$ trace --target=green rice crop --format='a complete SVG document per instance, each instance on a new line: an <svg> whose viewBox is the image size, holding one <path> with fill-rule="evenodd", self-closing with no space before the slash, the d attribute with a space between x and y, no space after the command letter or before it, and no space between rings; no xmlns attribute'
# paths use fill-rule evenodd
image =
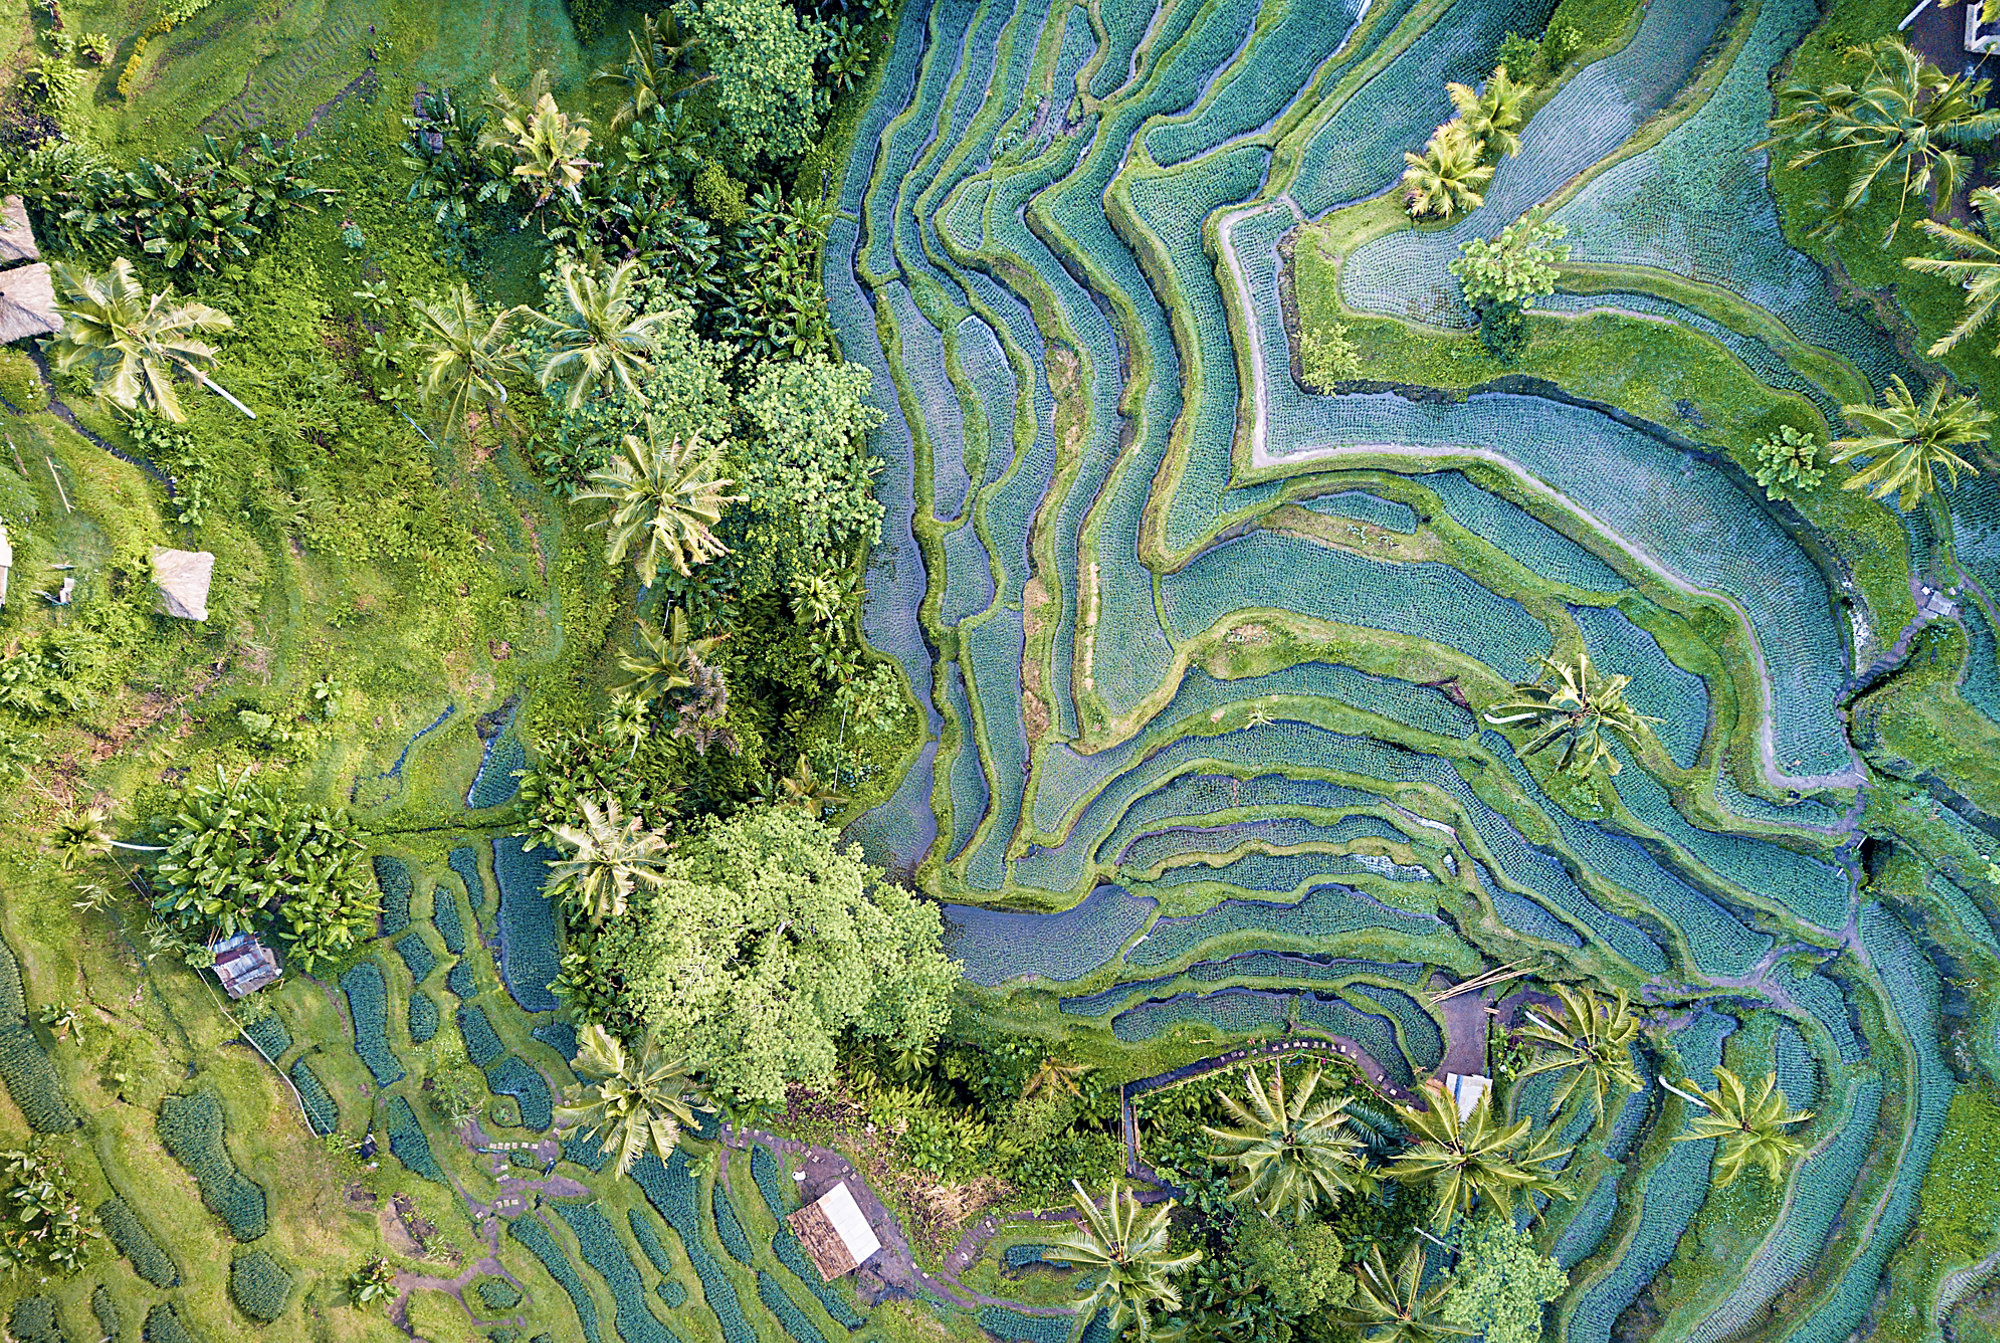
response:
<svg viewBox="0 0 2000 1343"><path fill-rule="evenodd" d="M436 1159L427 1136L408 1103L400 1096L391 1096L383 1108L392 1152L406 1169L417 1175L449 1188L450 1183Z"/></svg>
<svg viewBox="0 0 2000 1343"><path fill-rule="evenodd" d="M523 1126L538 1132L546 1132L553 1123L553 1096L547 1082L540 1073L516 1056L508 1055L499 1063L488 1070L486 1076L488 1089L495 1094L513 1096L518 1103Z"/></svg>
<svg viewBox="0 0 2000 1343"><path fill-rule="evenodd" d="M546 1226L530 1214L516 1219L508 1223L508 1234L534 1254L551 1276L569 1297L578 1319L585 1343L602 1343L596 1306L589 1292L566 1255Z"/></svg>
<svg viewBox="0 0 2000 1343"><path fill-rule="evenodd" d="M139 1277L157 1288L166 1289L179 1285L181 1278L175 1263L129 1205L122 1198L114 1196L98 1206L97 1215L100 1224L113 1245L132 1265Z"/></svg>
<svg viewBox="0 0 2000 1343"><path fill-rule="evenodd" d="M784 1178L777 1161L770 1151L760 1144L752 1144L750 1165L753 1177L772 1216L781 1221L791 1209L792 1199L785 1186L788 1182Z"/></svg>
<svg viewBox="0 0 2000 1343"><path fill-rule="evenodd" d="M614 1302L614 1330L625 1343L679 1343L650 1312L644 1297L642 1281L614 1227L595 1206L583 1203L555 1202L550 1205L575 1236L586 1263L604 1279Z"/></svg>
<svg viewBox="0 0 2000 1343"><path fill-rule="evenodd" d="M142 1331L143 1343L198 1343L182 1323L172 1304L163 1302L152 1307L146 1317Z"/></svg>
<svg viewBox="0 0 2000 1343"><path fill-rule="evenodd" d="M719 1180L714 1187L712 1206L719 1239L726 1250L740 1263L750 1267L754 1262L754 1253L734 1207L733 1196L725 1181Z"/></svg>
<svg viewBox="0 0 2000 1343"><path fill-rule="evenodd" d="M239 1241L254 1241L269 1230L265 1190L242 1174L225 1146L225 1114L218 1095L206 1090L187 1096L170 1095L161 1102L156 1127L164 1147L195 1177L203 1204L223 1220L231 1235Z"/></svg>
<svg viewBox="0 0 2000 1343"><path fill-rule="evenodd" d="M315 1133L325 1136L338 1130L339 1118L337 1104L303 1056L292 1064L289 1073L303 1103L307 1120Z"/></svg>
<svg viewBox="0 0 2000 1343"><path fill-rule="evenodd" d="M500 889L499 930L501 972L509 991L525 1012L554 1011L560 1005L548 987L559 974L560 945L552 902L544 889L553 852L542 847L524 853L520 839L509 837L494 840L494 869Z"/></svg>
<svg viewBox="0 0 2000 1343"><path fill-rule="evenodd" d="M787 1271L818 1299L831 1317L850 1332L862 1327L867 1321L833 1285L824 1280L788 1227L782 1225L771 1242L774 1254Z"/></svg>
<svg viewBox="0 0 2000 1343"><path fill-rule="evenodd" d="M433 920L447 948L452 954L462 956L466 946L465 930L456 897L448 883L441 883L434 888Z"/></svg>
<svg viewBox="0 0 2000 1343"><path fill-rule="evenodd" d="M469 1057L474 1065L484 1069L506 1054L506 1048L481 1007L469 1003L459 1006L456 1018Z"/></svg>
<svg viewBox="0 0 2000 1343"><path fill-rule="evenodd" d="M441 1016L436 1000L423 990L415 990L408 1000L408 1023L410 1036L414 1044L426 1044L434 1038L441 1023Z"/></svg>
<svg viewBox="0 0 2000 1343"><path fill-rule="evenodd" d="M826 1343L825 1337L814 1323L791 1299L778 1279L769 1273L761 1270L757 1273L759 1297L766 1307L778 1320L788 1338L797 1343Z"/></svg>
<svg viewBox="0 0 2000 1343"><path fill-rule="evenodd" d="M488 1310L496 1313L511 1310L523 1300L520 1289L504 1278L492 1276L484 1276L474 1281L473 1291Z"/></svg>
<svg viewBox="0 0 2000 1343"><path fill-rule="evenodd" d="M757 1335L744 1316L738 1293L730 1277L710 1251L702 1227L712 1219L702 1208L702 1190L688 1169L685 1149L676 1149L670 1163L663 1164L650 1152L633 1165L631 1173L650 1204L680 1236L684 1252L702 1284L705 1299L720 1326L725 1343L753 1343Z"/></svg>
<svg viewBox="0 0 2000 1343"><path fill-rule="evenodd" d="M447 976L446 984L449 991L462 1000L470 999L476 996L478 991L473 971L469 961L462 959L453 965Z"/></svg>
<svg viewBox="0 0 2000 1343"><path fill-rule="evenodd" d="M292 1039L283 1021L273 1012L268 1012L245 1023L243 1029L265 1056L275 1062L291 1049Z"/></svg>
<svg viewBox="0 0 2000 1343"><path fill-rule="evenodd" d="M464 881L472 908L476 912L482 910L486 903L486 888L479 866L475 850L469 845L462 845L452 849L447 859L448 867Z"/></svg>
<svg viewBox="0 0 2000 1343"><path fill-rule="evenodd" d="M408 968L414 982L420 984L425 980L439 961L419 932L413 929L394 943L394 948Z"/></svg>
<svg viewBox="0 0 2000 1343"><path fill-rule="evenodd" d="M387 989L385 976L378 964L365 960L341 975L340 983L348 1002L353 1025L355 1049L378 1085L387 1087L406 1075L391 1047L388 1036Z"/></svg>
<svg viewBox="0 0 2000 1343"><path fill-rule="evenodd" d="M236 1258L231 1265L229 1288L231 1298L245 1314L258 1321L268 1323L280 1317L288 1304L294 1283L293 1275L285 1269L265 1250L257 1249Z"/></svg>
<svg viewBox="0 0 2000 1343"><path fill-rule="evenodd" d="M92 1310L102 1330L105 1343L118 1343L123 1338L125 1325L124 1314L106 1284L100 1283L93 1290L91 1300Z"/></svg>
<svg viewBox="0 0 2000 1343"><path fill-rule="evenodd" d="M4 941L0 939L0 1078L33 1130L43 1133L68 1132L81 1122L71 1110L51 1060L27 1022L27 998L17 959Z"/></svg>
<svg viewBox="0 0 2000 1343"><path fill-rule="evenodd" d="M993 1336L1009 1343L1067 1343L1075 1329L1075 1317L1066 1314L1059 1316L1031 1316L1005 1307L987 1306L980 1310L977 1317L980 1327Z"/></svg>
<svg viewBox="0 0 2000 1343"><path fill-rule="evenodd" d="M628 1222L634 1240L653 1265L661 1279L654 1290L670 1308L677 1308L687 1300L686 1288L677 1280L679 1270L661 1241L655 1227L656 1218L641 1208L628 1209Z"/></svg>
<svg viewBox="0 0 2000 1343"><path fill-rule="evenodd" d="M376 855L373 860L374 875L382 893L381 931L383 936L396 937L409 927L411 899L414 889L409 869L400 859L391 855Z"/></svg>
<svg viewBox="0 0 2000 1343"><path fill-rule="evenodd" d="M16 1302L8 1318L8 1335L18 1343L74 1343L73 1339L62 1327L55 1301L47 1296L31 1296Z"/></svg>

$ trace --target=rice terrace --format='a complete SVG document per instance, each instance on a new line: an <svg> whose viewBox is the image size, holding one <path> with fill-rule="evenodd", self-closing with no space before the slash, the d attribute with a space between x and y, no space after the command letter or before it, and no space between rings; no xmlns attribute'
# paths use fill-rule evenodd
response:
<svg viewBox="0 0 2000 1343"><path fill-rule="evenodd" d="M0 1328L12 1343L1556 1343L2000 1343L2000 93L2000 5L1958 0L8 0L0 123Z"/></svg>

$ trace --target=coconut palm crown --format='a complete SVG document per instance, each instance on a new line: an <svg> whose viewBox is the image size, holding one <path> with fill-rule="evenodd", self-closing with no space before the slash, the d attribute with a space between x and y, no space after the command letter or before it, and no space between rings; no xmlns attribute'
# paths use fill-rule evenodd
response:
<svg viewBox="0 0 2000 1343"><path fill-rule="evenodd" d="M1920 227L1946 247L1949 257L1915 256L1904 258L1904 266L1920 272L1943 275L1955 280L1964 292L1963 311L1959 322L1930 346L1926 354L1937 358L1989 321L2000 301L2000 245L1996 245L1996 230L2000 230L2000 191L1985 185L1970 192L1970 204L1981 221L1977 232L1927 218L1919 221Z"/></svg>
<svg viewBox="0 0 2000 1343"><path fill-rule="evenodd" d="M1569 1197L1545 1167L1571 1150L1550 1148L1547 1133L1530 1145L1526 1142L1532 1123L1524 1118L1507 1125L1494 1117L1486 1094L1462 1118L1455 1100L1440 1083L1425 1083L1427 1108L1397 1107L1415 1143L1390 1159L1389 1174L1404 1185L1430 1185L1435 1202L1430 1224L1440 1230L1481 1201L1511 1217L1520 1198L1537 1194Z"/></svg>
<svg viewBox="0 0 2000 1343"><path fill-rule="evenodd" d="M1148 1209L1141 1206L1136 1195L1113 1180L1104 1209L1098 1208L1078 1181L1073 1181L1074 1201L1082 1220L1076 1229L1044 1251L1045 1257L1099 1276L1090 1293L1077 1303L1077 1315L1089 1320L1101 1309L1110 1312L1109 1326L1115 1334L1129 1317L1141 1339L1151 1335L1153 1310L1178 1310L1181 1296L1171 1277L1200 1261L1199 1251L1176 1255L1169 1246L1168 1216L1174 1204L1170 1199Z"/></svg>
<svg viewBox="0 0 2000 1343"><path fill-rule="evenodd" d="M1312 1101L1323 1074L1315 1067L1288 1098L1281 1065L1267 1085L1254 1067L1245 1071L1246 1100L1224 1093L1218 1097L1232 1122L1224 1127L1203 1127L1215 1144L1211 1159L1234 1168L1234 1199L1252 1204L1266 1215L1301 1222L1319 1205L1336 1203L1343 1195L1373 1184L1361 1160L1362 1140L1350 1130L1345 1099Z"/></svg>
<svg viewBox="0 0 2000 1343"><path fill-rule="evenodd" d="M1954 488L1960 470L1976 476L1979 470L1954 449L1988 443L1993 418L1972 395L1955 395L1946 400L1944 383L1935 384L1920 405L1900 377L1893 374L1883 393L1885 405L1847 404L1841 409L1853 433L1828 445L1829 459L1837 463L1864 457L1868 461L1842 484L1848 490L1867 490L1873 499L1896 495L1898 508L1908 511L1935 494L1940 471L1947 473Z"/></svg>
<svg viewBox="0 0 2000 1343"><path fill-rule="evenodd" d="M1371 1246L1368 1258L1355 1268L1357 1284L1354 1294L1339 1313L1340 1321L1356 1331L1364 1343L1440 1343L1444 1340L1471 1336L1474 1331L1445 1322L1442 1309L1453 1282L1446 1274L1426 1293L1422 1287L1425 1265L1425 1245L1420 1241L1412 1241L1395 1270L1389 1270L1379 1245Z"/></svg>
<svg viewBox="0 0 2000 1343"><path fill-rule="evenodd" d="M1610 739L1615 736L1636 749L1643 725L1661 721L1638 712L1624 701L1623 693L1631 678L1625 674L1598 677L1587 652L1580 652L1574 665L1543 657L1543 668L1555 679L1516 684L1512 697L1487 709L1483 716L1492 726L1529 728L1534 734L1518 751L1524 758L1561 744L1563 748L1557 768L1581 775L1602 761L1611 776L1623 768L1610 749Z"/></svg>
<svg viewBox="0 0 2000 1343"><path fill-rule="evenodd" d="M524 372L526 367L511 335L522 308L487 311L462 282L440 300L420 301L412 305L418 329L414 344L419 360L418 385L425 401L443 404L446 435L463 431L468 413L477 405L492 413L507 402L503 377Z"/></svg>
<svg viewBox="0 0 2000 1343"><path fill-rule="evenodd" d="M1813 1118L1813 1111L1791 1111L1783 1093L1777 1089L1775 1072L1766 1074L1755 1094L1732 1070L1718 1066L1713 1070L1718 1083L1715 1091L1687 1090L1668 1084L1668 1089L1703 1109L1675 1141L1684 1142L1718 1138L1718 1185L1728 1185L1747 1170L1758 1170L1775 1185L1781 1181L1786 1166L1805 1152L1805 1143L1786 1129Z"/></svg>
<svg viewBox="0 0 2000 1343"><path fill-rule="evenodd" d="M607 795L601 804L588 797L579 799L580 824L553 826L550 832L568 855L550 867L550 891L562 897L594 926L622 914L639 882L656 886L663 880L662 867L671 846L663 834L646 828L642 816L624 816L616 798Z"/></svg>
<svg viewBox="0 0 2000 1343"><path fill-rule="evenodd" d="M134 273L129 259L118 257L102 277L58 262L51 267L58 293L56 308L65 325L48 345L57 368L66 372L80 367L90 374L96 394L127 413L147 408L176 423L185 420L171 375L177 370L222 396L250 419L255 414L203 372L213 361L217 351L198 334L231 330L231 317L200 302L179 300L171 291L149 295Z"/></svg>
<svg viewBox="0 0 2000 1343"><path fill-rule="evenodd" d="M1458 213L1477 208L1484 201L1481 193L1494 174L1494 167L1482 163L1485 146L1459 119L1440 126L1428 141L1422 155L1405 152L1407 166L1401 180L1407 212L1413 216L1435 215L1447 219Z"/></svg>
<svg viewBox="0 0 2000 1343"><path fill-rule="evenodd" d="M1509 156L1517 155L1520 145L1518 131L1522 124L1522 109L1532 87L1512 80L1505 64L1496 68L1483 87L1477 90L1461 83L1447 83L1446 90L1467 132L1476 139L1483 140L1488 150Z"/></svg>
<svg viewBox="0 0 2000 1343"><path fill-rule="evenodd" d="M1632 1058L1632 1045L1641 1026L1622 990L1609 1005L1587 991L1559 984L1553 989L1562 1010L1546 1015L1532 1008L1526 1012L1528 1024L1518 1032L1519 1038L1542 1051L1542 1057L1517 1076L1517 1081L1546 1072L1568 1072L1551 1101L1553 1109L1560 1110L1579 1089L1588 1088L1593 1113L1602 1113L1607 1093L1615 1087L1629 1094L1639 1092L1645 1084Z"/></svg>
<svg viewBox="0 0 2000 1343"><path fill-rule="evenodd" d="M1790 141L1801 148L1787 166L1797 168L1833 154L1850 154L1854 165L1843 201L1819 228L1822 233L1837 229L1878 184L1898 192L1898 211L1886 237L1895 235L1912 196L1921 197L1934 186L1939 209L1951 199L1970 164L1962 149L1982 145L2000 132L2000 112L1983 108L1989 81L1945 74L1896 37L1883 37L1869 46L1850 48L1848 57L1868 60L1868 68L1857 83L1833 83L1822 89L1794 82L1780 92L1791 109L1768 123L1775 135L1757 149Z"/></svg>
<svg viewBox="0 0 2000 1343"><path fill-rule="evenodd" d="M576 501L605 500L613 507L602 523L607 529L607 561L615 565L635 550L635 565L642 584L651 587L663 562L685 578L693 569L729 552L713 532L725 506L744 497L724 493L734 480L718 477L721 460L720 447L704 445L698 437L660 443L648 418L646 436L625 435L625 454L588 476L589 488L576 493Z"/></svg>
<svg viewBox="0 0 2000 1343"><path fill-rule="evenodd" d="M568 382L563 409L574 413L592 393L616 388L643 401L636 377L652 363L654 334L668 319L667 313L639 314L632 308L632 288L640 272L640 262L628 260L602 278L594 269L572 261L562 262L557 281L567 310L537 315L537 321L549 333L550 350L538 377L544 391L557 381Z"/></svg>
<svg viewBox="0 0 2000 1343"><path fill-rule="evenodd" d="M671 1157L683 1130L696 1125L695 1111L711 1109L702 1100L700 1089L681 1060L671 1060L651 1037L636 1059L616 1037L594 1022L581 1030L574 1070L593 1079L576 1091L566 1094L554 1117L563 1129L599 1130L603 1134L601 1153L617 1153L616 1174L622 1176L649 1148L664 1162Z"/></svg>

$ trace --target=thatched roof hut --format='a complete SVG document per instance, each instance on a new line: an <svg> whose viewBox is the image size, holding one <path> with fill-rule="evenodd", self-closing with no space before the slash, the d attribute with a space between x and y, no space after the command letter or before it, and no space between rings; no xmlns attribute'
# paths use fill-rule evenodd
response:
<svg viewBox="0 0 2000 1343"><path fill-rule="evenodd" d="M854 1270L882 1248L880 1242L846 1182L842 1180L814 1202L789 1215L785 1221L827 1282Z"/></svg>
<svg viewBox="0 0 2000 1343"><path fill-rule="evenodd" d="M153 574L165 613L174 617L197 621L207 621L207 602L215 558L211 552L193 552L171 549L156 549L152 555Z"/></svg>
<svg viewBox="0 0 2000 1343"><path fill-rule="evenodd" d="M46 263L37 262L0 273L0 344L56 333L62 329L63 321L56 311L56 300L49 268Z"/></svg>
<svg viewBox="0 0 2000 1343"><path fill-rule="evenodd" d="M40 259L40 253L31 228L23 198L18 195L9 195L0 200L0 267L23 261L36 261Z"/></svg>

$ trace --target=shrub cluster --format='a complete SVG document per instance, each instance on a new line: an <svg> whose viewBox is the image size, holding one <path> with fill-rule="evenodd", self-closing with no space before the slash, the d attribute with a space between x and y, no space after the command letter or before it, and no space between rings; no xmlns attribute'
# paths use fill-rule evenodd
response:
<svg viewBox="0 0 2000 1343"><path fill-rule="evenodd" d="M156 1126L163 1145L196 1179L203 1204L223 1220L231 1235L239 1241L254 1241L268 1231L266 1191L241 1173L223 1143L226 1123L222 1102L214 1092L205 1090L188 1096L168 1096L162 1101Z"/></svg>
<svg viewBox="0 0 2000 1343"><path fill-rule="evenodd" d="M472 1286L481 1301L489 1310L497 1312L511 1310L522 1301L522 1293L514 1284L502 1278L491 1276L479 1278Z"/></svg>

